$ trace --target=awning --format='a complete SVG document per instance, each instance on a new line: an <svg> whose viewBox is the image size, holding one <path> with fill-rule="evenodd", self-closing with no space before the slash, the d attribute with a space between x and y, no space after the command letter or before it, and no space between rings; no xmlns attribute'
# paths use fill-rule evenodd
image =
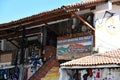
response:
<svg viewBox="0 0 120 80"><path fill-rule="evenodd" d="M63 10L63 6L59 7L59 8L48 11L43 12L38 14L32 15L28 17L23 18L15 21L13 21L6 23L0 24L0 39L4 39L16 37L16 36L21 35L20 32L21 34L20 30L23 26L24 27L28 29L27 31L30 32L26 35L30 35L39 33L38 28L37 29L34 27L38 27L39 24L39 26L42 25L46 25L46 27L49 23L65 19L71 18L72 15L69 13ZM67 10L75 10L75 13L77 9L78 11L78 9L82 11L83 10L87 9L91 9L92 8L93 10L93 7L97 7L96 6L107 2L109 0L84 0L86 1L79 2L74 4L64 5L65 6ZM53 29L52 29L52 30L56 31ZM35 28L34 30L32 29ZM8 33L9 32L11 33Z"/></svg>
<svg viewBox="0 0 120 80"><path fill-rule="evenodd" d="M67 63L62 63L60 66L63 68L97 68L112 67L120 67L119 63L120 65L120 49L116 49L118 50L109 51L104 53L99 53L89 56L88 56L81 58L66 62Z"/></svg>

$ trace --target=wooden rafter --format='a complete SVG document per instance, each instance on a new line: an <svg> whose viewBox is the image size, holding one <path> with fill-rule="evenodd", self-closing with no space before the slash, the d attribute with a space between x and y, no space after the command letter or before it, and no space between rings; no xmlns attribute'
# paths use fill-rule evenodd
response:
<svg viewBox="0 0 120 80"><path fill-rule="evenodd" d="M16 21L12 21L8 23L0 24L0 27L6 28L7 27L15 26L16 25L20 25L24 23L28 23L39 19L44 19L44 18L56 15L60 15L62 13L63 15L63 10L60 8L58 8L56 9L44 12L34 15L24 18L20 19ZM90 8L99 4L101 4L109 1L107 0L86 0L88 1L83 1L79 3L79 2L76 4L74 4L66 5L67 10L68 9L75 9L80 8L80 10L85 10L86 8Z"/></svg>
<svg viewBox="0 0 120 80"><path fill-rule="evenodd" d="M71 16L71 14L66 12L61 8L63 7L56 9L49 11L48 11L34 15L24 18L20 19L16 21L12 21L8 23L0 24L0 31L1 33L1 31L4 32L4 30L9 30L14 29L20 25L22 24L21 28L22 27L24 27L22 26L29 28L33 27L37 25L40 25L51 22L64 19L72 17ZM72 5L66 5L65 7L69 10L77 10L79 8L80 10L91 9L95 9L95 7L96 5L104 3L108 1L108 0L87 0L89 1L82 2ZM12 37L16 36L16 31L15 33L11 32L13 33L7 33L9 34L5 33L4 34L0 33L0 35L0 39L12 38ZM73 14L78 16L75 17L78 17L79 20L84 21L82 22L93 30L95 30L92 26L87 23L81 16L80 18L77 14ZM55 34L57 32L56 30ZM18 34L20 33L19 31Z"/></svg>
<svg viewBox="0 0 120 80"><path fill-rule="evenodd" d="M81 17L74 12L69 12L73 15L85 24L86 26L95 31L95 28L92 26L86 21Z"/></svg>
<svg viewBox="0 0 120 80"><path fill-rule="evenodd" d="M58 36L59 34L55 29L51 27L46 23L45 24L47 27L48 28L52 31L56 33Z"/></svg>
<svg viewBox="0 0 120 80"><path fill-rule="evenodd" d="M12 32L8 34L9 33L3 34L5 35L0 35L0 39L7 39L11 38L16 39L20 38L20 37L22 33L21 31L16 31L18 32ZM40 32L40 28L39 27L37 28L27 29L27 34L25 35L28 35L35 34Z"/></svg>
<svg viewBox="0 0 120 80"><path fill-rule="evenodd" d="M12 40L6 40L8 41L18 48L20 48L16 43L12 42Z"/></svg>
<svg viewBox="0 0 120 80"><path fill-rule="evenodd" d="M22 23L22 27L23 26L27 28L38 25L44 24L44 22L49 23L47 22L52 22L52 21L64 19L70 17L70 14L66 13L65 13L59 12L61 13L55 13L55 14L50 16L50 15L42 18L42 17L38 19L28 22L24 23ZM13 28L19 27L19 25L14 25L10 26L2 26L0 27L0 31L1 31ZM44 18L44 19L43 20L43 18Z"/></svg>
<svg viewBox="0 0 120 80"><path fill-rule="evenodd" d="M92 26L80 16L75 13L81 10L81 8L73 9L74 10L70 9L69 9L65 6L62 7L63 11L64 11L68 13L69 13L77 18L85 24L86 26L95 31L95 28ZM93 6L91 7L96 7L94 6Z"/></svg>

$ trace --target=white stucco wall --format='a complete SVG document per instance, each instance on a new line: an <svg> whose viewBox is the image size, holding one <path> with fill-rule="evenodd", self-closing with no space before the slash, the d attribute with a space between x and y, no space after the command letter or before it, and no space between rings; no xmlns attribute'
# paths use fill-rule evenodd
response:
<svg viewBox="0 0 120 80"><path fill-rule="evenodd" d="M96 12L94 18L94 25L96 29L95 33L96 41L95 39L96 45L95 43L95 48L99 48L99 52L104 52L106 51L115 49L120 48L120 6L114 5L112 6L112 10L108 10L110 11L108 12L104 11L100 12ZM109 12L112 13L114 14L112 17L110 13L109 15Z"/></svg>

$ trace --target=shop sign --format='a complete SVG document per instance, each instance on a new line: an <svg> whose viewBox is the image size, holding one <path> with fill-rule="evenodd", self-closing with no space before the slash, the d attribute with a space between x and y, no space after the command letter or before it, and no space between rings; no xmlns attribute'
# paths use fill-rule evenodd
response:
<svg viewBox="0 0 120 80"><path fill-rule="evenodd" d="M91 52L92 48L93 38L93 36L83 36L85 37L80 37L74 38L63 40L58 40L57 43L57 53L58 57L59 55L68 54L77 54L75 53L79 54Z"/></svg>

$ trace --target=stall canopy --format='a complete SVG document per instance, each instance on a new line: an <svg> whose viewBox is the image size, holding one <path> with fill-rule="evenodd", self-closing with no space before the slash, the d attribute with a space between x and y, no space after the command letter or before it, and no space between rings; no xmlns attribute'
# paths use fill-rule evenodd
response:
<svg viewBox="0 0 120 80"><path fill-rule="evenodd" d="M43 26L41 25L46 25L49 29L53 31L59 36L59 32L58 34L57 29L59 29L58 27L54 28L48 26L50 22L52 22L64 19L71 18L72 15L64 10L63 9L63 5L62 7L48 11L47 11L37 14L23 18L18 20L5 23L0 24L0 39L7 39L11 38L20 37L21 35L21 28L24 27L26 28L28 33L26 34L29 35L36 34L40 32L38 27ZM65 5L64 7L68 10L66 11L73 10L71 11L77 12L78 8L81 11L87 9L95 9L97 5L98 5L108 2L108 0L84 0L84 1L74 4ZM118 0L112 0L113 4L115 4L120 5L120 1Z"/></svg>
<svg viewBox="0 0 120 80"><path fill-rule="evenodd" d="M48 23L54 22L59 20L68 19L66 18L71 18L71 14L63 10L63 6L61 7L53 10L47 11L37 14L27 17L14 21L13 21L6 23L0 24L0 39L6 39L20 37L21 35L21 28L24 27L25 27L27 32L29 32L25 35L30 36L28 35L36 34L40 32L38 27L45 25L46 26L52 31L54 31L59 37L59 32L58 34L57 29L58 29L60 28L56 27L55 28L47 26L50 24ZM109 0L87 0L79 3L67 5L64 6L67 10L71 10L75 12L77 12L78 8L81 12L81 10L89 9L92 9L96 7L96 5L98 5L106 2Z"/></svg>
<svg viewBox="0 0 120 80"><path fill-rule="evenodd" d="M108 68L113 67L120 67L120 49L116 49L118 50L109 51L104 53L100 53L94 54L90 56L82 57L84 58L76 59L71 61L65 62L67 63L62 63L61 66L61 68L67 68L74 69L79 68L77 69L90 68L105 68L105 67L107 68L110 67Z"/></svg>
<svg viewBox="0 0 120 80"><path fill-rule="evenodd" d="M9 22L0 24L0 39L9 39L10 41L10 38L15 39L15 38L19 38L20 37L22 32L21 33L21 28L25 27L27 32L27 34L26 32L27 37L39 34L40 32L39 27L44 25L44 26L48 27L51 31L55 32L58 36L60 36L60 32L56 32L58 31L56 30L60 28L56 27L52 27L48 25L52 22L53 22L69 18L71 18L71 16L74 16L64 10L62 9L65 7L67 11L71 11L72 10L73 12L77 12L79 8L79 12L80 11L87 9L91 9L92 10L96 8L96 6L104 3L108 2L108 0L85 0L83 1L75 4L71 4L59 7L59 8L48 11L47 11L40 13L30 16L14 21ZM119 5L120 3L120 1L118 0L113 0L113 4L115 4Z"/></svg>

